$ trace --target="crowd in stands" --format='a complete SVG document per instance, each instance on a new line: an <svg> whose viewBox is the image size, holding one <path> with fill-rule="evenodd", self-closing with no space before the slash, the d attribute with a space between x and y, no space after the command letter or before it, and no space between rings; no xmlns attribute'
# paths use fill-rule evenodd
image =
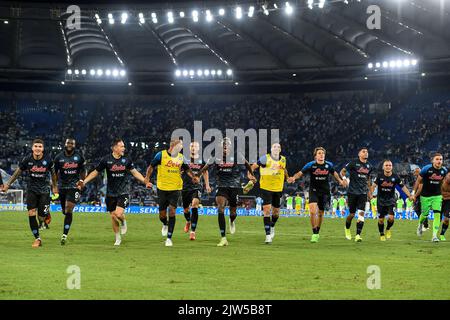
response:
<svg viewBox="0 0 450 320"><path fill-rule="evenodd" d="M370 161L377 166L383 158L391 158L396 164L396 169L408 182L412 183L410 163L420 166L428 163L430 151L440 151L447 160L450 155L450 96L439 96L439 100L413 99L394 105L386 113L369 113L369 101L357 95L336 99L316 99L308 97L279 95L268 97L263 96L237 97L233 99L198 99L194 97L163 97L110 102L100 101L83 102L76 99L67 99L47 101L32 100L0 101L0 167L8 173L13 171L22 157L30 151L31 140L38 136L44 138L47 150L55 154L61 151L65 137L75 137L87 161L87 166L90 171L101 158L110 151L109 146L113 137L121 137L126 141L128 154L142 174L156 152L166 147L173 129L185 128L193 132L193 120L202 121L203 132L209 128L228 129L279 129L282 151L288 160L288 169L292 174L301 169L304 164L312 160L312 151L317 145L327 148L327 158L340 169L348 160L356 158L358 147L364 145L369 147ZM98 198L105 190L102 179L98 179L97 183L91 185L84 194L86 202ZM133 182L133 197L151 200L144 188ZM287 192L292 194L307 187L308 181L304 181L288 187Z"/></svg>

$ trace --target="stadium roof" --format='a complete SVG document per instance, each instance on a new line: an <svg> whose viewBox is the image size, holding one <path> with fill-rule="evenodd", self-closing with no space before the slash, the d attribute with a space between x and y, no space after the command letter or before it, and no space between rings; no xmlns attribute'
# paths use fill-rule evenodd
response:
<svg viewBox="0 0 450 320"><path fill-rule="evenodd" d="M218 1L197 3L187 2L141 4L137 3L124 5L87 4L81 5L81 28L72 30L66 26L68 16L65 12L69 3L23 4L3 2L0 7L0 81L63 81L68 69L126 70L128 79L134 83L174 83L176 70L233 70L233 81L270 84L285 83L319 83L333 81L358 81L367 76L392 76L380 67L377 74L368 69L368 65L394 60L417 59L420 66L414 70L405 69L403 73L437 75L446 73L450 66L450 1L432 0L347 0L327 1L322 9L317 6L318 0L314 0L315 8L309 9L307 0L290 1L294 11L289 15L284 11L285 2L277 1L279 9L275 9L273 1L240 1L244 17L236 19L236 4L226 6L227 1ZM381 30L369 30L366 25L368 17L367 9L372 3L381 7ZM249 6L254 6L255 12L252 18L248 16ZM209 23L205 18L206 10L210 10L212 18ZM193 21L193 9L198 11L199 21ZM168 12L173 12L173 22L168 21ZM227 11L223 16L218 14L220 7ZM121 24L124 11L127 15L126 23ZM110 13L116 23L108 23ZM264 14L263 6L270 12ZM185 17L179 17L182 10Z"/></svg>

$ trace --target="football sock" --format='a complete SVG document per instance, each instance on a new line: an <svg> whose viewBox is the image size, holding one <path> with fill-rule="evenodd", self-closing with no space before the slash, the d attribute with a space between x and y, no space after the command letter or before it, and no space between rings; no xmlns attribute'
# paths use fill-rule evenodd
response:
<svg viewBox="0 0 450 320"><path fill-rule="evenodd" d="M356 234L359 235L361 234L363 228L364 222L360 221L358 221L356 227Z"/></svg>
<svg viewBox="0 0 450 320"><path fill-rule="evenodd" d="M350 217L349 215L346 219L346 229L350 229L352 221L351 215Z"/></svg>
<svg viewBox="0 0 450 320"><path fill-rule="evenodd" d="M444 223L442 225L441 233L439 234L444 235L449 225Z"/></svg>
<svg viewBox="0 0 450 320"><path fill-rule="evenodd" d="M38 239L39 237L39 227L36 218L36 216L29 216L29 222L30 228L35 238Z"/></svg>
<svg viewBox="0 0 450 320"><path fill-rule="evenodd" d="M223 210L225 209L219 209L218 216L218 220L220 232L222 237L225 237L225 233L226 225L224 212Z"/></svg>
<svg viewBox="0 0 450 320"><path fill-rule="evenodd" d="M385 229L390 230L394 223L394 220L390 221L389 219L387 223L387 228Z"/></svg>
<svg viewBox="0 0 450 320"><path fill-rule="evenodd" d="M72 223L73 217L73 213L71 212L67 212L65 213L64 222L64 227L63 234L66 235L68 234Z"/></svg>
<svg viewBox="0 0 450 320"><path fill-rule="evenodd" d="M440 215L441 217L440 211L434 211L433 228L433 235L434 237L437 236L441 222Z"/></svg>
<svg viewBox="0 0 450 320"><path fill-rule="evenodd" d="M185 211L184 212L184 216L187 222L190 222L191 220L191 214L189 210Z"/></svg>
<svg viewBox="0 0 450 320"><path fill-rule="evenodd" d="M276 216L272 215L272 218L271 227L274 227L279 217L278 215Z"/></svg>
<svg viewBox="0 0 450 320"><path fill-rule="evenodd" d="M265 217L263 218L265 231L266 235L270 235L270 226L271 222L270 221L270 217Z"/></svg>
<svg viewBox="0 0 450 320"><path fill-rule="evenodd" d="M176 217L174 216L169 216L168 229L168 234L167 236L169 240L170 238L171 240L172 236L174 230L176 219Z"/></svg>
<svg viewBox="0 0 450 320"><path fill-rule="evenodd" d="M165 216L163 217L161 216L159 217L160 221L164 224L163 225L167 226L168 222L167 221L167 217Z"/></svg>
<svg viewBox="0 0 450 320"><path fill-rule="evenodd" d="M191 226L191 230L194 231L196 230L198 219L198 208L192 208Z"/></svg>
<svg viewBox="0 0 450 320"><path fill-rule="evenodd" d="M383 236L384 234L384 223L378 223L378 227L380 235Z"/></svg>

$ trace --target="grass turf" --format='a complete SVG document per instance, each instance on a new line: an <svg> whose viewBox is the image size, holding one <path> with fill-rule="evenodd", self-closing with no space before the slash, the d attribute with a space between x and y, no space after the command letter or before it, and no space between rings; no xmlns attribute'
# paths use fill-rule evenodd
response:
<svg viewBox="0 0 450 320"><path fill-rule="evenodd" d="M62 247L59 242L62 230L63 216L54 212L50 230L42 230L43 248L31 249L32 238L26 213L0 212L0 299L254 299L450 299L450 287L445 285L449 271L450 242L430 243L431 231L425 232L422 240L415 235L416 221L396 221L393 229L393 240L380 243L376 221L370 220L365 223L362 243L344 240L344 221L340 219L325 219L321 231L320 243L309 243L311 232L308 218L281 217L277 224L273 245L265 245L262 217L237 217L236 235L228 235L230 246L218 249L219 235L216 216L200 216L196 241L188 241L188 234L183 233L184 217L178 216L173 240L174 247L166 248L161 234L161 223L156 215L128 215L128 232L119 248L112 247L114 240L109 215L76 213L67 245ZM69 276L66 269L71 265L78 265L81 271L81 289L67 290L66 282ZM366 283L369 276L367 267L375 264L381 269L381 290L368 290ZM352 226L353 237L355 230L355 220Z"/></svg>

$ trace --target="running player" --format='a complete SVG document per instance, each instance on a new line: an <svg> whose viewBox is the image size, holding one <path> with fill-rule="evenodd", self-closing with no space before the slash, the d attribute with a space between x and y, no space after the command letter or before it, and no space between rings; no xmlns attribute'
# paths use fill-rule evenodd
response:
<svg viewBox="0 0 450 320"><path fill-rule="evenodd" d="M196 185L199 184L199 178L194 175L191 169L180 152L183 146L181 139L171 139L169 149L158 152L147 169L145 180L148 184L155 167L157 170L157 187L159 210L159 218L163 225L162 230L162 236L167 238L165 242L165 246L169 247L173 246L172 237L174 230L176 219L176 213L177 203L183 187L182 170L192 179L192 183ZM169 209L169 218L167 221L167 206Z"/></svg>
<svg viewBox="0 0 450 320"><path fill-rule="evenodd" d="M52 186L52 190L54 194L58 194L57 185L57 177L54 170L54 164L50 156L44 153L44 141L40 139L35 139L32 143L32 153L24 158L8 181L3 187L3 192L7 192L12 183L25 171L29 173L29 180L27 184L27 206L30 228L35 238L32 247L35 248L40 247L42 243L39 233L39 227L35 216L39 214L39 220L49 224L51 218L49 213L50 199L50 193L49 174L51 174Z"/></svg>
<svg viewBox="0 0 450 320"><path fill-rule="evenodd" d="M235 220L237 216L236 212L237 206L237 199L242 188L240 184L240 175L243 165L238 163L244 163L248 173L248 177L254 184L257 180L253 175L250 164L248 162L242 155L238 154L239 159L236 159L232 154L231 148L232 144L230 139L227 136L222 142L222 157L218 156L218 158L208 160L207 164L203 167L199 173L200 175L209 168L215 169L216 173L216 180L218 185L218 189L216 193L216 202L218 210L218 222L221 235L221 240L217 246L222 247L228 245L226 234L225 207L228 204L230 208L230 234L235 234Z"/></svg>
<svg viewBox="0 0 450 320"><path fill-rule="evenodd" d="M323 218L325 206L326 202L330 202L330 196L329 175L332 175L338 181L341 186L346 186L345 182L334 169L334 165L330 162L325 160L326 150L322 147L316 147L313 154L315 160L308 163L297 173L288 179L288 183L293 183L304 175L309 174L310 176L309 204L310 208L310 218L313 234L311 238L312 243L318 242L319 238L319 233Z"/></svg>
<svg viewBox="0 0 450 320"><path fill-rule="evenodd" d="M334 195L332 198L332 218L336 218L337 216L336 214L338 206L338 200Z"/></svg>
<svg viewBox="0 0 450 320"><path fill-rule="evenodd" d="M58 183L59 195L63 216L64 214L64 222L63 233L61 239L61 245L65 245L72 222L73 218L73 210L80 197L80 191L77 187L77 183L80 179L84 180L86 176L86 172L84 166L85 161L83 156L79 151L75 149L76 145L76 141L72 138L68 138L65 142L64 151L58 154L54 159L55 167L55 171L59 178Z"/></svg>
<svg viewBox="0 0 450 320"><path fill-rule="evenodd" d="M444 218L441 229L440 238L441 241L446 241L445 234L446 231L449 225L450 211L450 171L446 176L442 184L441 190L442 192L443 199L442 206L442 210L441 210L444 217Z"/></svg>
<svg viewBox="0 0 450 320"><path fill-rule="evenodd" d="M341 217L344 217L346 213L346 200L344 196L345 195L341 195L338 201L339 207L339 212Z"/></svg>
<svg viewBox="0 0 450 320"><path fill-rule="evenodd" d="M403 183L399 176L392 172L393 166L391 160L384 160L382 167L384 172L379 173L372 184L371 191L372 193L377 186L378 190L377 194L378 196L377 210L379 216L378 227L380 234L380 241L385 241L391 238L391 228L394 223L394 213L393 209L395 205L395 191L396 185L400 187L411 200L413 197L409 192L409 191ZM386 231L386 236L384 232L384 219L389 214Z"/></svg>
<svg viewBox="0 0 450 320"><path fill-rule="evenodd" d="M350 162L341 170L340 174L343 178L349 172L350 180L348 191L348 198L349 214L347 217L345 225L345 235L346 239L351 240L352 238L350 229L352 220L354 217L356 212L358 212L358 219L356 227L356 231L355 242L361 242L362 240L361 234L364 223L364 215L367 199L371 199L372 195L369 191L370 185L370 176L372 172L372 167L368 161L368 150L365 146L359 149L358 155L358 159Z"/></svg>
<svg viewBox="0 0 450 320"><path fill-rule="evenodd" d="M183 185L182 194L182 199L184 214L186 220L186 224L183 231L186 233L190 231L190 240L196 240L196 229L198 222L198 210L200 202L201 194L203 187L201 183L194 184L191 177L183 169L182 174ZM192 171L196 176L204 165L199 154L199 144L196 140L190 143L190 160L187 164ZM205 183L205 188L208 194L212 192L209 183L209 175L207 170L203 174L203 179Z"/></svg>
<svg viewBox="0 0 450 320"><path fill-rule="evenodd" d="M272 243L275 233L275 225L279 217L281 198L285 180L289 177L286 167L286 158L280 154L281 152L281 145L278 143L274 143L271 147L271 152L261 157L257 163L251 165L252 173L255 169L260 168L260 192L263 203L264 227L266 236L265 241L266 245Z"/></svg>
<svg viewBox="0 0 450 320"><path fill-rule="evenodd" d="M140 182L146 185L147 189L151 187L151 183L146 183L144 178L140 172L136 170L131 159L125 156L125 145L123 139L117 138L113 140L111 147L112 153L102 158L96 168L83 180L78 180L77 187L81 190L90 182L94 180L99 174L106 170L107 182L106 203L107 211L110 212L113 232L115 233L115 241L114 246L120 246L121 242L121 235L125 235L127 231L127 226L125 214L125 210L129 203L129 197L130 189L128 177L130 173Z"/></svg>
<svg viewBox="0 0 450 320"><path fill-rule="evenodd" d="M371 202L371 207L372 215L373 219L376 219L377 217L377 196L375 196L371 199L370 204Z"/></svg>
<svg viewBox="0 0 450 320"><path fill-rule="evenodd" d="M443 167L443 156L439 153L435 153L432 158L432 163L423 167L417 179L415 187L417 186L417 191L415 188L415 195L416 199L420 195L421 208L422 210L417 230L417 235L421 237L423 222L428 216L431 209L434 213L433 226L433 231L432 242L439 242L437 235L440 225L441 210L442 204L441 184L448 171L447 168ZM422 188L420 192L418 191L420 187Z"/></svg>

